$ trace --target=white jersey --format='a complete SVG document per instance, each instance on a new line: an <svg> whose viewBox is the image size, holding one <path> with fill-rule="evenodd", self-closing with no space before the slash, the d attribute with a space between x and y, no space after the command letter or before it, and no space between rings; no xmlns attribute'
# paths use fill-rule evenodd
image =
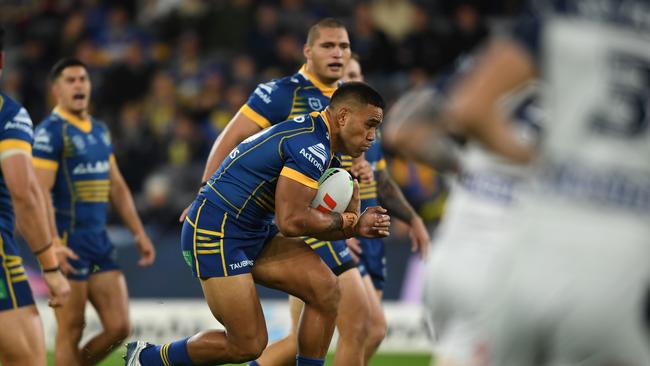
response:
<svg viewBox="0 0 650 366"><path fill-rule="evenodd" d="M540 358L551 364L603 365L608 363L627 365L650 365L649 337L643 314L650 281L650 135L648 108L650 104L650 2L637 0L558 0L542 1L537 13L522 21L515 35L538 61L545 86L542 105L548 118L530 191L522 199L521 221L516 225L521 231L514 237L513 269L498 299L492 322L493 362L499 365L537 365Z"/></svg>
<svg viewBox="0 0 650 366"><path fill-rule="evenodd" d="M462 173L453 180L444 216L433 242L432 254L427 266L426 300L436 340L436 352L439 357L452 359L463 364L472 364L479 356L474 353L485 341L479 320L481 310L489 300L490 293L494 291L496 274L507 263L514 218L519 199L519 191L529 175L527 167L513 164L474 143L468 143L461 156ZM533 103L536 86L531 85L510 99L507 108L515 118L513 126L524 144L534 144L537 139L542 111Z"/></svg>

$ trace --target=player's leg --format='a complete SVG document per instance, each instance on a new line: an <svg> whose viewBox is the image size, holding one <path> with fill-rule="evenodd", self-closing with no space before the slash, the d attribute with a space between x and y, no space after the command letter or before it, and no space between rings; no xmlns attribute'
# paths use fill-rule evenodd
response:
<svg viewBox="0 0 650 366"><path fill-rule="evenodd" d="M291 327L289 333L283 338L269 345L255 362L251 362L250 366L291 366L295 365L297 350L297 333L298 325L304 306L304 302L294 296L289 295L288 301L291 319Z"/></svg>
<svg viewBox="0 0 650 366"><path fill-rule="evenodd" d="M92 274L88 281L88 297L97 312L103 327L102 331L87 342L81 349L82 365L94 365L107 356L127 338L131 330L128 312L128 294L125 279L122 273L118 269Z"/></svg>
<svg viewBox="0 0 650 366"><path fill-rule="evenodd" d="M81 358L79 350L79 343L81 339L85 322L85 309L87 300L88 286L87 280L83 279L79 280L74 278L69 277L69 281L71 290L68 301L65 306L54 309L57 323L57 329L55 347L55 364L59 366L81 365Z"/></svg>
<svg viewBox="0 0 650 366"><path fill-rule="evenodd" d="M12 309L0 311L0 323L3 329L0 333L0 364L7 366L41 366L46 364L46 355L42 324L37 310L34 305L30 305Z"/></svg>
<svg viewBox="0 0 650 366"><path fill-rule="evenodd" d="M369 313L370 309L363 282L358 269L354 268L342 273L339 277L339 285L341 293L341 300L339 304L338 315L336 322L339 334L336 351L334 359L334 365L340 366L349 365L364 365L364 353L365 343L368 337L369 323Z"/></svg>
<svg viewBox="0 0 650 366"><path fill-rule="evenodd" d="M387 323L383 309L382 304L383 291L375 288L375 286L370 276L363 276L364 287L369 305L369 311L370 325L369 332L365 347L365 364L367 365L372 357L376 352L385 337L387 329Z"/></svg>
<svg viewBox="0 0 650 366"><path fill-rule="evenodd" d="M256 282L291 294L303 300L305 305L298 329L298 344L299 356L297 360L297 365L321 365L328 349L334 329L337 311L337 307L340 296L336 277L332 272L321 260L300 238L288 238L278 235L268 242L256 262L252 272Z"/></svg>

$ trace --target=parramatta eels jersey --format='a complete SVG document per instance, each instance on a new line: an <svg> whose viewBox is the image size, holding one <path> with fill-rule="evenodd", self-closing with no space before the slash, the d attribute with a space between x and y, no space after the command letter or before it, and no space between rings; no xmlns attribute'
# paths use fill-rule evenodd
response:
<svg viewBox="0 0 650 366"><path fill-rule="evenodd" d="M31 119L27 111L19 104L6 95L0 92L0 160L18 153L25 153L31 156L33 136L33 127ZM13 236L15 219L10 194L3 175L0 170L0 231L9 236Z"/></svg>
<svg viewBox="0 0 650 366"><path fill-rule="evenodd" d="M328 167L331 159L329 125L325 115L317 112L313 112L308 115L303 115L263 130L245 140L233 150L210 179L202 191L208 201L224 210L232 218L236 218L240 224L254 228L271 223L274 217L275 205L275 191L278 177L282 175L314 189L318 188L318 180Z"/></svg>
<svg viewBox="0 0 650 366"><path fill-rule="evenodd" d="M59 233L69 233L75 230L103 230L106 223L110 188L110 164L114 162L113 149L108 128L102 123L92 118L83 120L58 108L37 127L34 142L34 167L56 171L56 179L52 192L53 201Z"/></svg>
<svg viewBox="0 0 650 366"><path fill-rule="evenodd" d="M303 67L296 74L269 82L259 84L240 111L243 114L252 120L262 128L267 128L278 123L315 111L320 112L328 105L331 97L336 89L322 84Z"/></svg>

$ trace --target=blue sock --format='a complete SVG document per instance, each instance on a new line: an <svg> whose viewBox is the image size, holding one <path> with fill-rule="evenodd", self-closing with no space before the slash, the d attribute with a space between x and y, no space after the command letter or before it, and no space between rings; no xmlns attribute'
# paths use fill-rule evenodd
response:
<svg viewBox="0 0 650 366"><path fill-rule="evenodd" d="M192 365L192 362L189 357L187 349L187 342L189 338L184 339L162 345L156 345L143 350L140 355L140 362L148 366L165 366L165 364L169 365L178 366Z"/></svg>
<svg viewBox="0 0 650 366"><path fill-rule="evenodd" d="M260 366L260 364L255 360L250 362L249 362L248 366Z"/></svg>
<svg viewBox="0 0 650 366"><path fill-rule="evenodd" d="M323 359L310 358L298 355L296 358L296 366L323 366L325 360Z"/></svg>

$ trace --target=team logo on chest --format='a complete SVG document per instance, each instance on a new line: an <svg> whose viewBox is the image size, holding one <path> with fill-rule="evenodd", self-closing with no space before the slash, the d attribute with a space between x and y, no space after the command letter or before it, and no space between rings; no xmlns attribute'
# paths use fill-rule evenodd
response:
<svg viewBox="0 0 650 366"><path fill-rule="evenodd" d="M83 154L85 151L86 144L82 135L76 135L72 137L72 145L73 143L75 149L78 154Z"/></svg>
<svg viewBox="0 0 650 366"><path fill-rule="evenodd" d="M308 100L308 104L311 109L315 111L320 111L324 108L323 107L321 100L317 98L313 97L309 97Z"/></svg>

